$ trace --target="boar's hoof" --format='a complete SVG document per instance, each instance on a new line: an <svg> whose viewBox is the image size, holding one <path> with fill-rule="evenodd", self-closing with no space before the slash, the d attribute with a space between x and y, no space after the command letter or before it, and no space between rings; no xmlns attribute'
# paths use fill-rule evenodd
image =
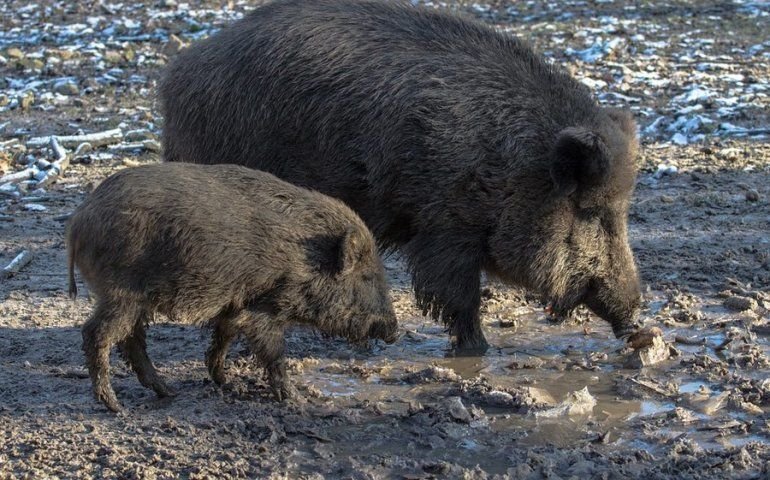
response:
<svg viewBox="0 0 770 480"><path fill-rule="evenodd" d="M489 345L483 336L481 338L473 339L464 339L466 340L457 339L453 345L453 352L454 356L474 356L483 355L489 349Z"/></svg>

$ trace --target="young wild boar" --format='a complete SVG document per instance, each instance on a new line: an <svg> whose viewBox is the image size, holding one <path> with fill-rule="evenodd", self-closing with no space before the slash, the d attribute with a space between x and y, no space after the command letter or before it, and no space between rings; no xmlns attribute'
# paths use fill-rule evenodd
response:
<svg viewBox="0 0 770 480"><path fill-rule="evenodd" d="M67 227L71 297L77 295L73 271L76 265L97 299L95 310L83 328L83 346L96 397L114 412L121 408L109 381L109 355L111 346L117 343L142 384L163 397L171 393L146 354L145 327L156 311L185 323L214 325L213 341L205 359L213 381L224 382L224 362L229 345L238 334L244 334L266 372L273 391L279 400L291 395L283 361L284 329L291 321L311 325L328 334L343 336L356 343L371 338L394 342L397 326L382 266L373 239L363 222L341 202L287 183L267 173L231 165L204 166L177 163L147 166L123 170L105 180L74 213Z"/></svg>
<svg viewBox="0 0 770 480"><path fill-rule="evenodd" d="M361 215L382 246L401 249L407 259L418 302L425 312L442 318L460 348L482 348L486 345L479 318L481 271L538 292L551 301L555 313L562 314L583 303L609 322L619 338L631 332L640 301L639 281L627 237L627 212L635 180L636 126L629 112L599 107L588 90L559 67L546 62L520 39L449 13L389 1L369 0L277 0L253 11L244 18L180 54L168 68L159 90L166 122L163 137L167 161L242 163L341 199Z"/></svg>

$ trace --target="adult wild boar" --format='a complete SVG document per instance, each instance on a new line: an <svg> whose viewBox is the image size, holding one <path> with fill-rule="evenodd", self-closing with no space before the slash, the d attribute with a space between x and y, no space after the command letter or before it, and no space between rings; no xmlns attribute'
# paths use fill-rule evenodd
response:
<svg viewBox="0 0 770 480"><path fill-rule="evenodd" d="M441 318L461 349L486 346L479 319L480 274L483 270L510 283L535 290L554 303L554 313L563 314L582 302L610 323L617 337L629 333L640 302L639 282L627 237L627 211L635 179L636 126L628 112L598 107L587 88L533 52L522 40L452 14L389 1L367 0L278 0L259 8L227 28L181 53L169 66L159 89L165 123L163 138L167 161L239 163L271 172L295 184L313 188L344 201L362 216L382 247L399 248L406 256L419 306L436 318Z"/></svg>
<svg viewBox="0 0 770 480"><path fill-rule="evenodd" d="M397 324L374 240L362 221L340 201L287 183L267 173L231 165L206 166L182 164L164 164L125 169L104 181L73 214L67 229L71 297L77 295L73 266L77 267L97 298L95 310L83 328L83 346L96 397L114 412L121 408L109 381L110 346L117 343L142 384L164 397L171 393L146 354L145 326L157 311L174 320L195 324L210 322L214 328L212 344L206 355L206 364L215 383L224 382L224 362L231 340L243 333L266 372L270 385L279 400L291 395L283 360L285 326L292 322L304 323L332 335L340 335L358 343L372 337L394 342Z"/></svg>

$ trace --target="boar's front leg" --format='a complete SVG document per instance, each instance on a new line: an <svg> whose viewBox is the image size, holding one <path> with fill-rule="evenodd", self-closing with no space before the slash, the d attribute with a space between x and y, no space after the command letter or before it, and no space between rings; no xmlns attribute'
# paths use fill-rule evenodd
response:
<svg viewBox="0 0 770 480"><path fill-rule="evenodd" d="M250 319L242 327L242 331L249 340L251 344L253 352L265 369L268 382L277 400L282 401L290 399L295 396L287 375L283 356L285 345L283 321L276 316L268 312L251 310Z"/></svg>
<svg viewBox="0 0 770 480"><path fill-rule="evenodd" d="M483 353L488 347L480 322L480 281L481 263L476 253L482 251L480 247L460 241L455 245L449 235L434 231L430 237L418 236L412 239L405 247L418 306L422 309L424 316L429 314L436 320L440 318L455 341L454 347L459 353L470 354Z"/></svg>

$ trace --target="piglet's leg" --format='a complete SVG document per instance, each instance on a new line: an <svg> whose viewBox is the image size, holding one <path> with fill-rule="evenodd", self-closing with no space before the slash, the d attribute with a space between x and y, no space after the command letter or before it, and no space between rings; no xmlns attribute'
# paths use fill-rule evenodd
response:
<svg viewBox="0 0 770 480"><path fill-rule="evenodd" d="M139 380L142 385L155 391L158 397L162 398L175 395L174 391L168 387L157 371L147 354L146 347L146 339L145 326L148 322L150 315L146 312L141 312L137 318L132 332L120 345L123 356L137 374Z"/></svg>
<svg viewBox="0 0 770 480"><path fill-rule="evenodd" d="M283 401L294 397L294 392L287 375L283 356L285 345L283 323L274 316L262 311L252 311L251 317L247 323L241 326L243 333L250 341L253 352L257 357L264 368L268 381L275 396L278 401Z"/></svg>
<svg viewBox="0 0 770 480"><path fill-rule="evenodd" d="M231 344L238 334L238 325L245 323L250 315L246 312L227 312L219 315L212 320L213 329L212 338L212 342L206 353L206 364L210 375L213 381L219 385L225 384L226 380L224 369L226 357Z"/></svg>
<svg viewBox="0 0 770 480"><path fill-rule="evenodd" d="M115 344L121 342L129 336L136 319L135 310L133 305L116 301L100 300L90 318L84 325L82 330L83 346L87 365L92 381L94 394L97 399L102 402L113 412L118 412L122 410L110 382L109 356L111 347Z"/></svg>

